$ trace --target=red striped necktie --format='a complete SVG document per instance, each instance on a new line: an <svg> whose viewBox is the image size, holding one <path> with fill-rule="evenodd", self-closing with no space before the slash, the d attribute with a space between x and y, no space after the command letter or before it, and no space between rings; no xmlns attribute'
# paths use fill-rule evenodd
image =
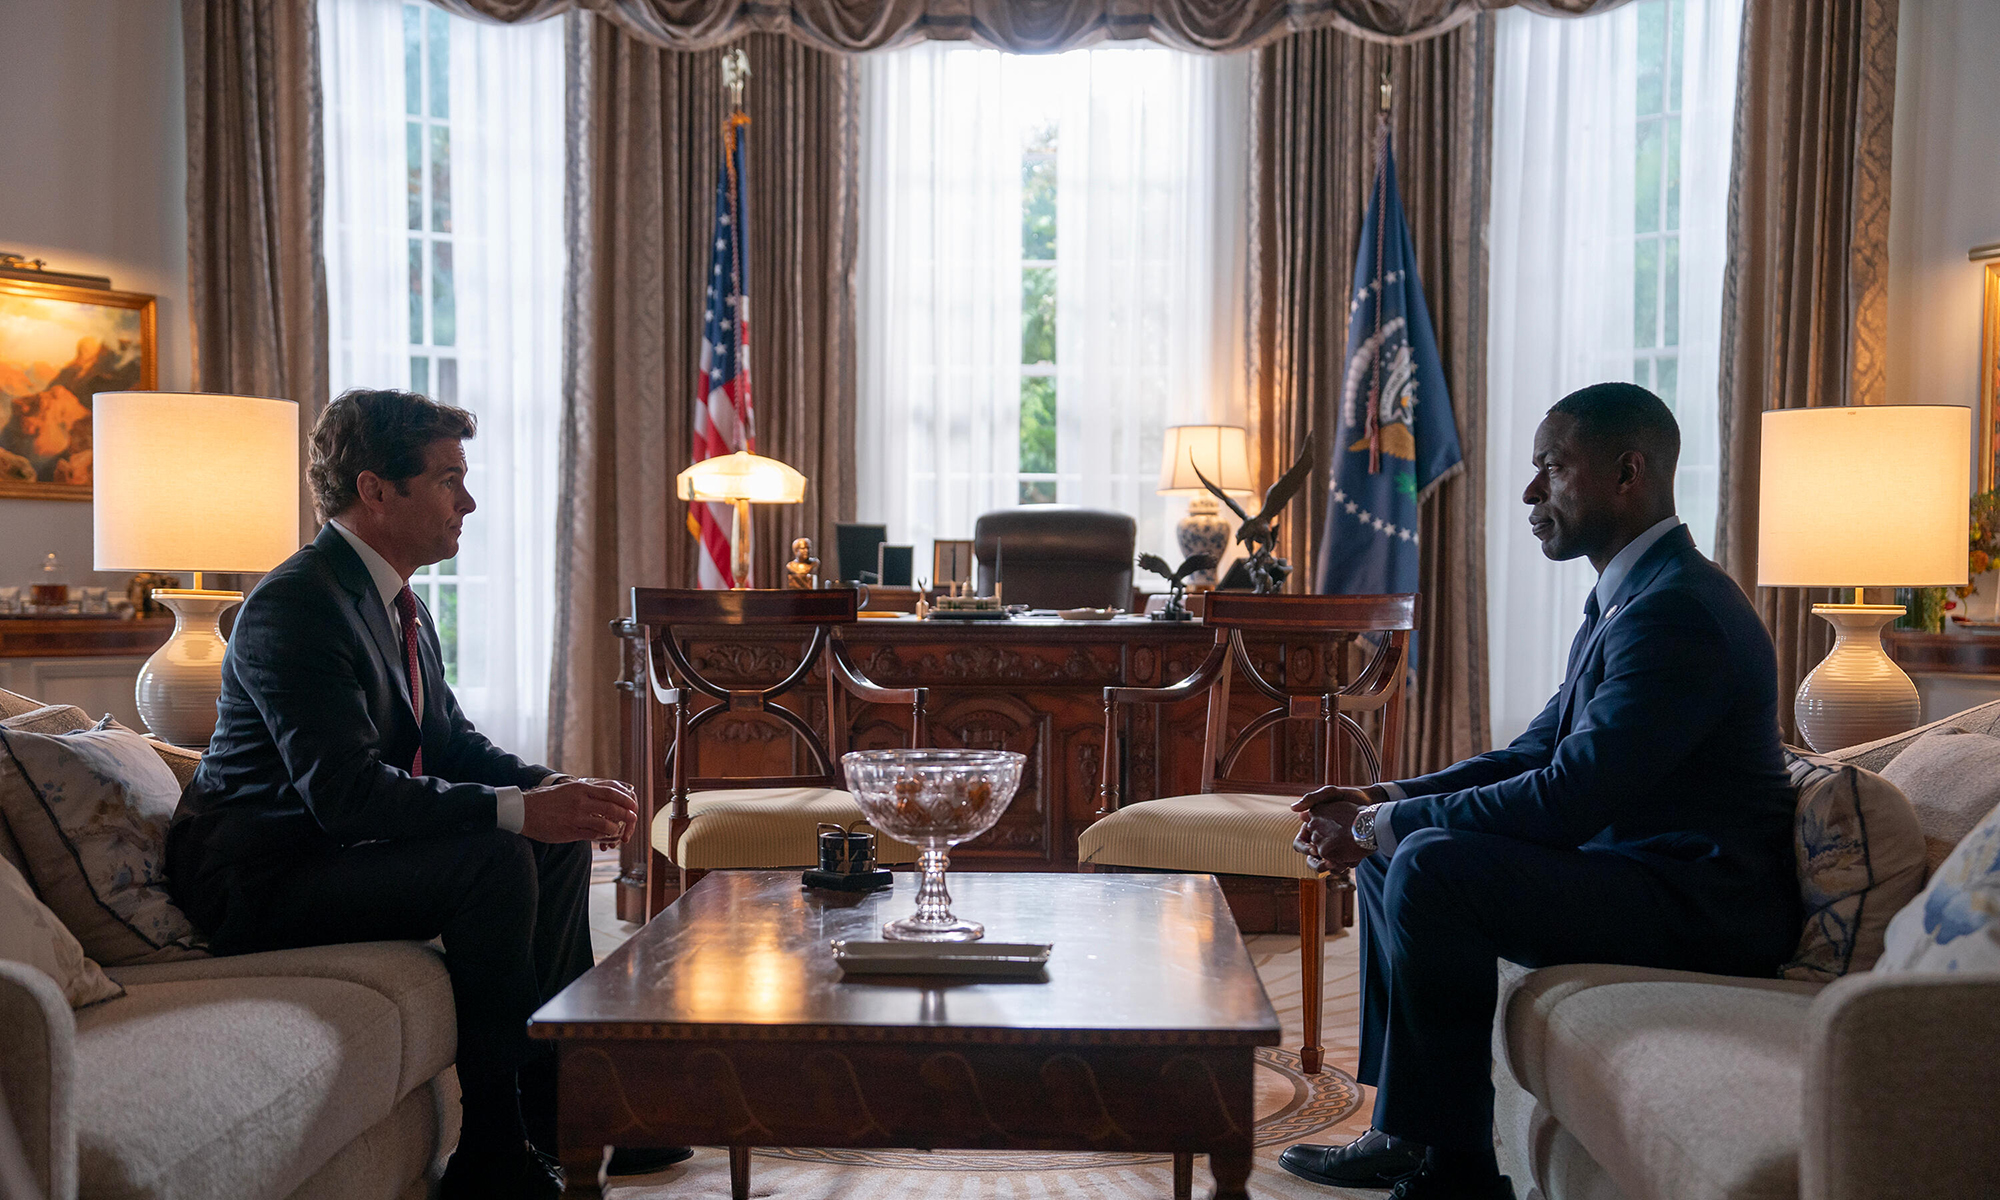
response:
<svg viewBox="0 0 2000 1200"><path fill-rule="evenodd" d="M419 730L419 744L410 769L412 775L423 775L423 764L421 734L423 703L423 690L418 647L417 624L417 601L411 589L406 585L396 596L396 606L401 616L402 634L412 708L417 717Z"/></svg>

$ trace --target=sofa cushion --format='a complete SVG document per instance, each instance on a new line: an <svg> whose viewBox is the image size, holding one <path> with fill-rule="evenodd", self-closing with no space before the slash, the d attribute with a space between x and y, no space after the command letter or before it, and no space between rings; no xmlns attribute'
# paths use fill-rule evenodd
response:
<svg viewBox="0 0 2000 1200"><path fill-rule="evenodd" d="M10 719L44 707L44 702L4 689L0 689L0 720Z"/></svg>
<svg viewBox="0 0 2000 1200"><path fill-rule="evenodd" d="M23 963L41 971L59 986L72 1009L123 995L123 988L105 976L99 965L88 958L77 940L33 893L21 872L11 863L0 859L0 958Z"/></svg>
<svg viewBox="0 0 2000 1200"><path fill-rule="evenodd" d="M671 816L664 808L656 815L651 833L653 847L683 869L810 867L818 865L818 825L831 824L848 827L865 819L850 792L818 787L775 788L723 789L690 793L687 803L690 820L676 847L670 842ZM877 835L877 863L885 864L909 863L917 859L917 848L885 835Z"/></svg>
<svg viewBox="0 0 2000 1200"><path fill-rule="evenodd" d="M98 726L55 736L0 727L0 813L26 861L26 872L38 894L77 937L91 957L107 965L166 960L200 954L198 933L166 893L163 870L165 830L180 797L175 778L142 738L128 730L111 728L108 719Z"/></svg>
<svg viewBox="0 0 2000 1200"><path fill-rule="evenodd" d="M1781 973L1787 978L1825 982L1855 970L1866 970L1880 955L1889 919L1921 889L1925 867L1922 832L1910 803L1896 786L1874 772L1821 757L1787 752L1787 763L1798 794L1794 850L1806 921L1796 953Z"/></svg>
<svg viewBox="0 0 2000 1200"><path fill-rule="evenodd" d="M80 1194L103 1200L213 1200L222 1181L231 1196L286 1196L342 1147L388 1114L396 1102L400 1025L395 1005L371 988L336 980L292 977L227 979L129 985L126 997L77 1012L77 1125Z"/></svg>
<svg viewBox="0 0 2000 1200"><path fill-rule="evenodd" d="M1915 810L1925 841L1928 868L1934 871L1982 818L2000 804L2000 738L1972 732L1952 725L1931 729L1880 770L1882 775L1905 793Z"/></svg>
<svg viewBox="0 0 2000 1200"><path fill-rule="evenodd" d="M401 1065L397 1080L398 1095L405 1094L453 1064L456 1050L456 1026L450 981L439 952L425 943L401 941L339 944L114 968L106 972L113 981L129 986L155 983L286 977L321 978L357 984L377 992L396 1006L402 1025Z"/></svg>
<svg viewBox="0 0 2000 1200"><path fill-rule="evenodd" d="M1831 751L1827 757L1878 772L1925 735L1939 728L1950 726L1983 735L2000 737L2000 699L1969 708L1937 721L1897 734L1874 741Z"/></svg>
<svg viewBox="0 0 2000 1200"><path fill-rule="evenodd" d="M1509 1066L1516 1079L1588 1150L1630 1200L1797 1200L1802 1092L1801 1035L1817 984L1592 964L1548 968L1531 973L1510 995L1505 1016Z"/></svg>
<svg viewBox="0 0 2000 1200"><path fill-rule="evenodd" d="M1889 925L1886 949L1876 969L1883 971L2000 971L2000 809L1993 810L1970 831L1937 869L1924 891L1900 910Z"/></svg>
<svg viewBox="0 0 2000 1200"><path fill-rule="evenodd" d="M59 734L90 728L94 723L83 710L71 705L42 705L24 712L11 714L0 719L0 728L21 730L32 733Z"/></svg>

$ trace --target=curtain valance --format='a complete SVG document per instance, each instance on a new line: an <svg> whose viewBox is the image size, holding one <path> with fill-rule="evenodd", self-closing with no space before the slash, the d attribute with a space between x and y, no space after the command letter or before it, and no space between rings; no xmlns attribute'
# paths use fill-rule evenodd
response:
<svg viewBox="0 0 2000 1200"><path fill-rule="evenodd" d="M693 51L718 47L751 33L780 33L831 53L876 50L927 39L968 41L1002 50L1027 53L1067 50L1107 40L1150 40L1183 50L1220 53L1250 49L1301 31L1331 28L1369 40L1392 43L1420 41L1447 32L1484 11L1517 5L1550 16L1582 16L1618 7L1630 0L433 0L442 7L462 15L510 23L537 20L576 10L596 12L631 36L672 50Z"/></svg>

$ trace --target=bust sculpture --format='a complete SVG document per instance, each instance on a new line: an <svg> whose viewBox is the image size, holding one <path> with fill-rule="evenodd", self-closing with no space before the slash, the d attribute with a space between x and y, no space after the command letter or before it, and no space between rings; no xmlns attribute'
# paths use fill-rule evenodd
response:
<svg viewBox="0 0 2000 1200"><path fill-rule="evenodd" d="M786 589L813 590L819 587L818 575L819 559L812 554L812 544L809 538L799 537L792 544L792 559L785 564L783 585Z"/></svg>

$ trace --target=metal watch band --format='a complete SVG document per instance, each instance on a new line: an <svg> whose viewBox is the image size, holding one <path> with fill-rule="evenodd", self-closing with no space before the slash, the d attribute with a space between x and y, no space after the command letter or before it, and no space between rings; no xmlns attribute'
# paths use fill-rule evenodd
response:
<svg viewBox="0 0 2000 1200"><path fill-rule="evenodd" d="M1380 803L1361 808L1353 821L1351 832L1354 840L1359 847L1371 851L1376 850L1375 820Z"/></svg>

